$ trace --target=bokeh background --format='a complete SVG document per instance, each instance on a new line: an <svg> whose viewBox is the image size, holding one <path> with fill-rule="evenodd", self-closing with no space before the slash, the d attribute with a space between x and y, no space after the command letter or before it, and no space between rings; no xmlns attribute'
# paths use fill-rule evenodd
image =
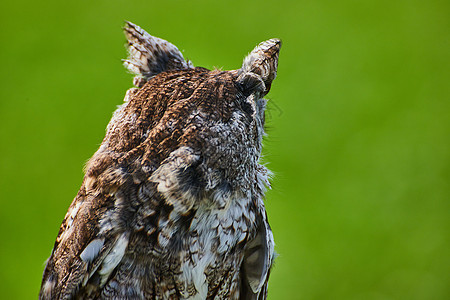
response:
<svg viewBox="0 0 450 300"><path fill-rule="evenodd" d="M270 281L270 299L450 299L450 191L449 187L450 5L449 1L385 1L323 1L142 1L23 1L1 1L0 12L0 287L1 299L36 299L45 260L49 255L61 221L82 180L84 163L96 151L112 113L122 101L126 89L132 87L132 76L126 73L119 60L126 56L121 28L124 20L133 21L152 33L176 44L195 65L211 68L235 69L240 67L243 57L260 41L277 36L283 40L278 76L269 95L268 136L265 142L265 160L274 172L273 190L268 193L266 203L279 254Z"/></svg>

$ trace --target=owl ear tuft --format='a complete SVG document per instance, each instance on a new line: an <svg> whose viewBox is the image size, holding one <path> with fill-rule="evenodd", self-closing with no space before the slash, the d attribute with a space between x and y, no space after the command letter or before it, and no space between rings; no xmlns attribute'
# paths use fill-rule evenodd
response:
<svg viewBox="0 0 450 300"><path fill-rule="evenodd" d="M138 26L132 23L127 21L124 30L128 42L127 44L129 56L126 60L123 60L125 67L132 73L136 75L134 81L135 85L140 87L153 76L165 71L193 68L192 62L185 60L182 54L175 45L172 44L165 40L152 36Z"/></svg>
<svg viewBox="0 0 450 300"><path fill-rule="evenodd" d="M271 39L261 43L246 57L240 70L239 69L238 81L243 90L244 94L249 94L260 91L262 97L269 92L272 82L276 77L278 62L278 57L281 46L281 40L277 39Z"/></svg>

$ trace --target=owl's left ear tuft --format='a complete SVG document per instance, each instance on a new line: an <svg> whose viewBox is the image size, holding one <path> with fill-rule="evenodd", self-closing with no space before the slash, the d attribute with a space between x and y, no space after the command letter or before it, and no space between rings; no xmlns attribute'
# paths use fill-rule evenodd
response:
<svg viewBox="0 0 450 300"><path fill-rule="evenodd" d="M181 53L176 46L167 41L151 35L137 25L127 21L125 25L124 30L128 42L127 44L129 56L126 60L123 60L125 67L132 73L136 75L134 82L139 88L152 77L162 72L172 70L177 70L193 68L191 61L186 61Z"/></svg>
<svg viewBox="0 0 450 300"><path fill-rule="evenodd" d="M270 89L272 81L276 78L278 63L278 57L281 46L281 40L277 39L271 39L261 43L245 58L242 66L238 74L238 82L243 90L244 94L250 94L254 92L260 92L262 97L263 96L268 93Z"/></svg>

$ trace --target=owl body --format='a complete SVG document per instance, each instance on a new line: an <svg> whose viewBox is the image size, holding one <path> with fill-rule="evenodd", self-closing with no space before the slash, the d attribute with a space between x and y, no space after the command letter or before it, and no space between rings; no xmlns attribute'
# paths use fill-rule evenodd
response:
<svg viewBox="0 0 450 300"><path fill-rule="evenodd" d="M101 146L87 164L83 184L65 216L43 276L40 299L265 299L269 274L273 259L274 244L263 201L265 189L269 184L269 171L259 163L264 132L264 111L266 103L263 97L269 90L276 71L280 41L273 39L262 43L245 59L241 69L232 71L209 70L192 66L173 45L161 39L153 37L134 24L127 23L126 32L130 55L124 65L136 75L134 82L137 87L127 91L124 102L113 115Z"/></svg>

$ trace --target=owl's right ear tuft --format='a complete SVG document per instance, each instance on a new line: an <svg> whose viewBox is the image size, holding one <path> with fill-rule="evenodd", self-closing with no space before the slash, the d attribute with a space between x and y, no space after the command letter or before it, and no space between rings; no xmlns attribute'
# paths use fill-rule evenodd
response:
<svg viewBox="0 0 450 300"><path fill-rule="evenodd" d="M124 31L128 42L127 44L129 56L126 60L123 60L125 67L132 73L136 75L134 82L136 86L140 87L152 77L162 72L172 70L177 70L193 68L192 62L185 60L182 54L175 45L172 44L165 40L152 36L138 26L130 22L126 21Z"/></svg>
<svg viewBox="0 0 450 300"><path fill-rule="evenodd" d="M246 57L240 70L239 69L238 82L243 90L244 94L250 94L255 92L259 92L263 96L269 92L272 82L276 77L278 62L278 57L281 46L281 40L277 39L271 39L261 43Z"/></svg>

